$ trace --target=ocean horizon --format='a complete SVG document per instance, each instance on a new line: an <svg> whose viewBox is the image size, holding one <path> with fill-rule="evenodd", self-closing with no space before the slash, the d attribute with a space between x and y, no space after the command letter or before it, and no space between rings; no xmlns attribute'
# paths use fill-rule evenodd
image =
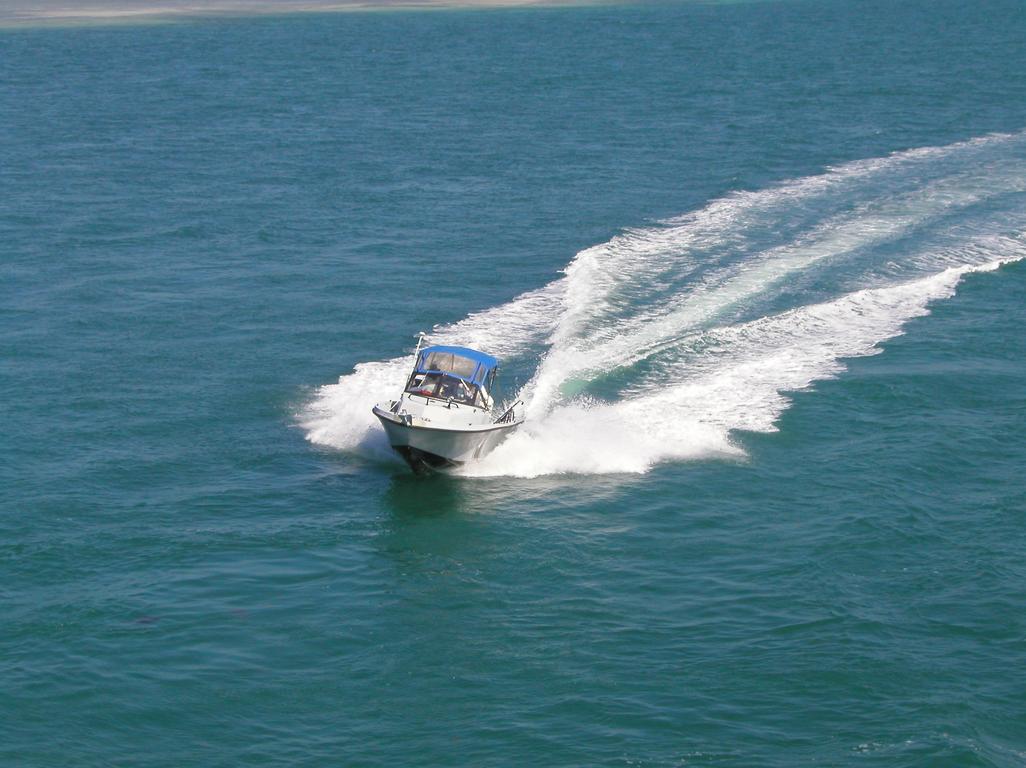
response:
<svg viewBox="0 0 1026 768"><path fill-rule="evenodd" d="M345 13L472 11L588 7L613 5L616 0L206 0L200 3L177 0L158 1L148 0L76 0L67 3L57 0L10 0L0 10L0 29L16 30L37 28L134 26L159 24L222 21ZM712 0L693 0L697 2L708 2Z"/></svg>

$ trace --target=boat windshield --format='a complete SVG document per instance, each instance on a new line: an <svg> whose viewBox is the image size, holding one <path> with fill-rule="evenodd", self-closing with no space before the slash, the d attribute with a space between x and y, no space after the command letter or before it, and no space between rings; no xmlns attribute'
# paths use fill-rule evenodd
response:
<svg viewBox="0 0 1026 768"><path fill-rule="evenodd" d="M499 361L491 356L466 347L444 346L435 345L420 350L412 373L407 383L406 392L465 404L487 409L492 408L492 400L487 390L491 388Z"/></svg>
<svg viewBox="0 0 1026 768"><path fill-rule="evenodd" d="M405 391L412 394L452 401L482 408L489 408L487 394L483 386L471 384L456 376L439 373L423 373L415 372L410 378Z"/></svg>
<svg viewBox="0 0 1026 768"><path fill-rule="evenodd" d="M479 366L479 361L450 351L438 351L426 350L420 368L427 370L451 373L464 379L472 379Z"/></svg>

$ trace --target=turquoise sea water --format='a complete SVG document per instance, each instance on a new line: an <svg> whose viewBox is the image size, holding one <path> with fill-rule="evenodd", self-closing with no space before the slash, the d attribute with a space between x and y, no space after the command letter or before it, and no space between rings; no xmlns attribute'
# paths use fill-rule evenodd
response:
<svg viewBox="0 0 1026 768"><path fill-rule="evenodd" d="M796 766L1021 766L1026 764L1026 339L1026 10L1020 2L779 2L461 12L316 15L130 27L0 32L0 765L16 766ZM501 354L508 384L527 385L531 422L487 461L457 477L416 478L387 454L368 407L392 394L420 329Z"/></svg>

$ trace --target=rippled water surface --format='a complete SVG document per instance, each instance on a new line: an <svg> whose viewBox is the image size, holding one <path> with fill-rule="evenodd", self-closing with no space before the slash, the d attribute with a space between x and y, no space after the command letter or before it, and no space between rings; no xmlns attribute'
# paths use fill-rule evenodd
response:
<svg viewBox="0 0 1026 768"><path fill-rule="evenodd" d="M23 766L409 765L752 766L1021 766L1026 764L1026 441L1026 68L1026 11L1020 3L780 1L753 3L287 16L128 27L0 30L0 764ZM416 478L390 454L368 409L401 386L417 331L500 354L508 388L523 387L530 421L489 458L452 476Z"/></svg>

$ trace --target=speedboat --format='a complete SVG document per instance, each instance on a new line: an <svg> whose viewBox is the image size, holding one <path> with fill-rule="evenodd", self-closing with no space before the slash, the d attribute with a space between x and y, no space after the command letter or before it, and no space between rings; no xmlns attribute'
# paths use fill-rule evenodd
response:
<svg viewBox="0 0 1026 768"><path fill-rule="evenodd" d="M373 407L372 411L382 424L392 448L403 457L415 472L452 468L486 455L523 422L519 400L506 407L496 408L491 394L499 361L490 355L468 348L456 346L429 346L421 349L422 336L418 342L413 369L399 398Z"/></svg>

